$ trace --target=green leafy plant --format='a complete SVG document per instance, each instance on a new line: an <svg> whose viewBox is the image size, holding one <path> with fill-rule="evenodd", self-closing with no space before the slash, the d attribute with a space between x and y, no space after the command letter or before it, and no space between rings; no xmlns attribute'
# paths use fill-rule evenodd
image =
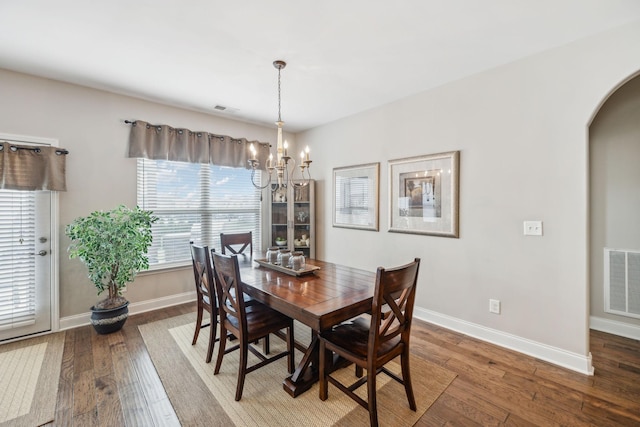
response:
<svg viewBox="0 0 640 427"><path fill-rule="evenodd" d="M147 256L148 249L152 242L151 226L159 219L152 215L152 211L143 210L138 207L134 209L121 205L109 211L96 211L85 217L78 217L67 226L65 232L72 242L68 250L70 258L79 258L87 267L90 279L96 287L99 295L108 289L108 297L94 306L99 309L115 308L124 304L126 300L122 295L122 290L128 282L132 282L139 271L148 268L149 264Z"/></svg>

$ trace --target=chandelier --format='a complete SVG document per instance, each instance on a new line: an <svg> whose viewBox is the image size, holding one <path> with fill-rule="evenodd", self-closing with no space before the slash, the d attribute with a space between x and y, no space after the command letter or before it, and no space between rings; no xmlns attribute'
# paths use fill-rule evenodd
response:
<svg viewBox="0 0 640 427"><path fill-rule="evenodd" d="M256 170L259 170L260 164L256 157L256 150L253 144L250 145L251 157L248 161L252 170L251 177L252 184L257 188L263 189L271 185L272 177L275 173L277 180L277 185L272 186L271 190L275 192L287 187L290 182L297 187L307 186L311 178L309 169L312 162L309 157L309 147L300 153L300 160L298 164L300 171L300 180L294 181L294 175L296 167L296 161L288 154L288 143L283 141L282 134L283 122L281 116L281 70L286 67L286 62L281 60L277 60L272 63L278 71L278 119L275 123L277 127L276 159L274 164L273 154L271 152L265 166L268 173L268 182L263 186L257 185L254 179Z"/></svg>

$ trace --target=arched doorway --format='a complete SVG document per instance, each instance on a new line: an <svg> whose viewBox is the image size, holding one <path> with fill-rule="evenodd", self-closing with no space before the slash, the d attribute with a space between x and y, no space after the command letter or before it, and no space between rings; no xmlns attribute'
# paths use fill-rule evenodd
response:
<svg viewBox="0 0 640 427"><path fill-rule="evenodd" d="M636 251L640 252L640 75L636 75L614 90L598 109L589 126L589 234L590 328L640 340L640 264L635 265L640 255L623 255ZM624 274L611 282L617 284L610 289L606 289L607 278L620 273ZM622 254L616 258L605 254L605 248L611 248ZM613 262L609 274L605 274L611 259L623 260ZM626 310L627 314L619 314L622 307ZM618 314L611 313L611 307L615 308Z"/></svg>

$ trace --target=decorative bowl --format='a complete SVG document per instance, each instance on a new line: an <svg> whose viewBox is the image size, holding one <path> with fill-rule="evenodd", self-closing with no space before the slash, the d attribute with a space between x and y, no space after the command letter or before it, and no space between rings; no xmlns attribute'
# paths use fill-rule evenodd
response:
<svg viewBox="0 0 640 427"><path fill-rule="evenodd" d="M276 245L281 246L283 246L287 244L287 241L285 240L277 240L275 241Z"/></svg>

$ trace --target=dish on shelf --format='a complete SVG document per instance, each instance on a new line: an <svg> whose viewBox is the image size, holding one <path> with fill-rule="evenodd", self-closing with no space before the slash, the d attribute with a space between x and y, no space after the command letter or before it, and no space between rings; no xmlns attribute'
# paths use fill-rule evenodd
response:
<svg viewBox="0 0 640 427"><path fill-rule="evenodd" d="M267 268L288 274L288 275L299 276L310 274L317 270L320 270L320 267L308 264L306 264L304 268L300 270L294 270L290 268L285 267L278 264L272 264L266 261L268 259L254 259L255 262L261 266Z"/></svg>
<svg viewBox="0 0 640 427"><path fill-rule="evenodd" d="M309 239L304 239L306 240L300 239L295 239L294 242L294 246L297 247L309 247Z"/></svg>
<svg viewBox="0 0 640 427"><path fill-rule="evenodd" d="M276 245L281 246L285 246L287 244L287 240L277 240L275 241Z"/></svg>

